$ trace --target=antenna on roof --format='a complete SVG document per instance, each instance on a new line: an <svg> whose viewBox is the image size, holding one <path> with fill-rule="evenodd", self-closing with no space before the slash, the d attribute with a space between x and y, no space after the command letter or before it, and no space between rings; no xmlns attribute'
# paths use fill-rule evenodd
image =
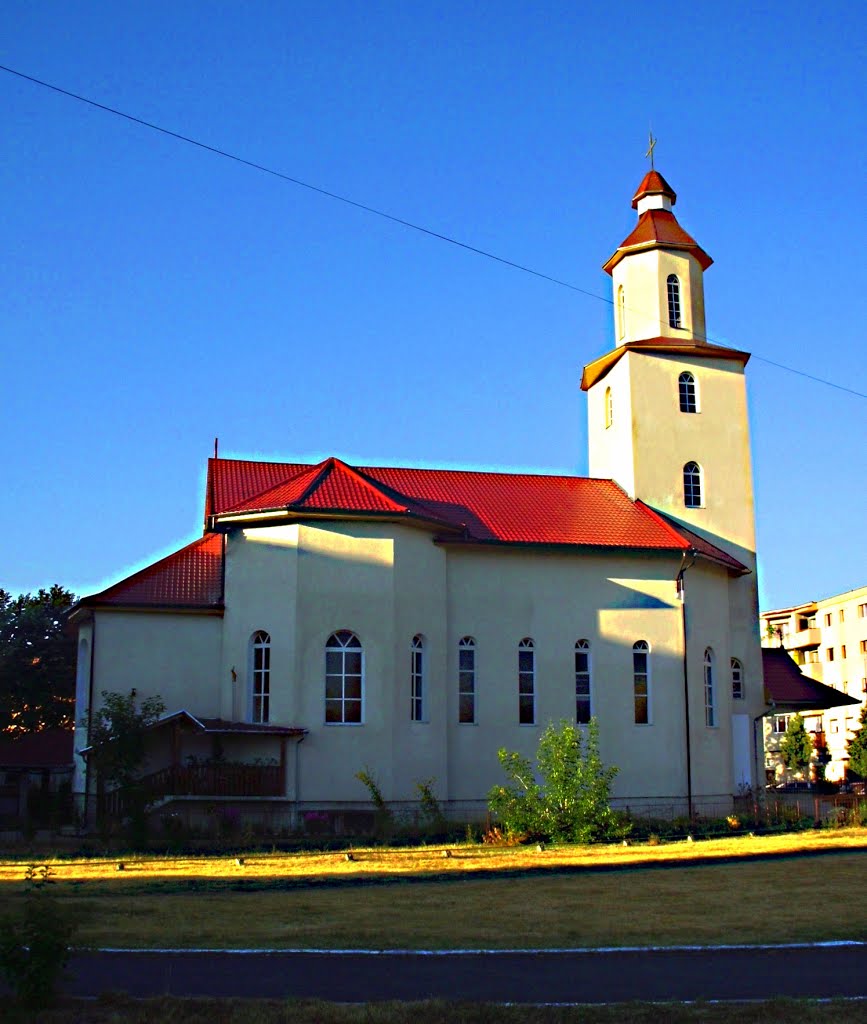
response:
<svg viewBox="0 0 867 1024"><path fill-rule="evenodd" d="M218 445L219 441L218 437L214 437L214 460L218 459Z"/></svg>

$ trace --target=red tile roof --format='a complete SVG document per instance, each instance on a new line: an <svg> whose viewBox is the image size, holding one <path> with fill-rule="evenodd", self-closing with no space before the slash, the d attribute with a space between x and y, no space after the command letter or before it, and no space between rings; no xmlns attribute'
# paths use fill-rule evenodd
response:
<svg viewBox="0 0 867 1024"><path fill-rule="evenodd" d="M649 209L642 213L635 228L603 266L604 270L610 274L615 266L629 253L657 248L675 249L690 252L697 260L704 271L714 262L711 258L679 224L671 211L660 209Z"/></svg>
<svg viewBox="0 0 867 1024"><path fill-rule="evenodd" d="M49 729L41 732L25 734L15 738L0 735L0 769L25 769L60 768L71 767L73 762L73 730Z"/></svg>
<svg viewBox="0 0 867 1024"><path fill-rule="evenodd" d="M777 711L819 710L846 705L858 705L860 701L805 675L784 648L762 648L763 675L766 701Z"/></svg>
<svg viewBox="0 0 867 1024"><path fill-rule="evenodd" d="M222 608L223 564L223 535L210 533L101 592L83 599L79 606L155 606L185 608Z"/></svg>
<svg viewBox="0 0 867 1024"><path fill-rule="evenodd" d="M656 194L661 194L669 196L672 205L675 205L677 196L675 192L661 174L655 170L651 170L644 177L638 187L632 201L632 208L637 208L639 200L647 195Z"/></svg>

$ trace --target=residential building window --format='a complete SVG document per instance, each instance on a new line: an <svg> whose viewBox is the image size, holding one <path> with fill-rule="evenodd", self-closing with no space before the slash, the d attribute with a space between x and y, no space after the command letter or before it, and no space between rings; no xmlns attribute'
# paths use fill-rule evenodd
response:
<svg viewBox="0 0 867 1024"><path fill-rule="evenodd" d="M326 661L325 684L325 724L361 724L363 720L363 651L361 642L352 631L343 630L333 633L328 639L325 650Z"/></svg>
<svg viewBox="0 0 867 1024"><path fill-rule="evenodd" d="M702 472L700 467L696 462L692 461L685 464L683 468L683 477L684 499L685 506L689 508L698 508L702 506Z"/></svg>
<svg viewBox="0 0 867 1024"><path fill-rule="evenodd" d="M744 698L743 673L741 664L738 659L732 658L731 665L732 698L740 700Z"/></svg>
<svg viewBox="0 0 867 1024"><path fill-rule="evenodd" d="M867 640L860 640L860 653L867 654Z"/></svg>
<svg viewBox="0 0 867 1024"><path fill-rule="evenodd" d="M531 638L523 638L520 643L518 649L518 685L519 707L519 724L535 725L535 658L534 643Z"/></svg>
<svg viewBox="0 0 867 1024"><path fill-rule="evenodd" d="M622 285L619 285L617 293L617 318L618 338L621 339L625 337L626 329L625 293Z"/></svg>
<svg viewBox="0 0 867 1024"><path fill-rule="evenodd" d="M839 721L836 719L831 719L830 724L830 731L833 735L839 733Z"/></svg>
<svg viewBox="0 0 867 1024"><path fill-rule="evenodd" d="M839 622L841 623L845 621L845 609L840 609L838 614Z"/></svg>
<svg viewBox="0 0 867 1024"><path fill-rule="evenodd" d="M845 722L845 728L846 732L854 732L855 722L854 717L846 717Z"/></svg>
<svg viewBox="0 0 867 1024"><path fill-rule="evenodd" d="M605 425L606 429L611 427L613 423L613 406L612 391L610 387L607 387L605 392L604 405Z"/></svg>
<svg viewBox="0 0 867 1024"><path fill-rule="evenodd" d="M867 677L862 677L861 683L862 687L862 692L866 694L867 694Z"/></svg>
<svg viewBox="0 0 867 1024"><path fill-rule="evenodd" d="M682 328L681 313L680 282L676 275L672 274L667 277L668 310L670 327L677 328Z"/></svg>
<svg viewBox="0 0 867 1024"><path fill-rule="evenodd" d="M847 657L847 646L844 644L845 645L841 645L841 659L845 660Z"/></svg>
<svg viewBox="0 0 867 1024"><path fill-rule="evenodd" d="M814 664L819 662L819 654L818 649L811 649L806 652L805 660L807 664Z"/></svg>
<svg viewBox="0 0 867 1024"><path fill-rule="evenodd" d="M472 724L476 722L475 711L476 654L475 647L475 640L469 636L464 636L459 643L459 723Z"/></svg>
<svg viewBox="0 0 867 1024"><path fill-rule="evenodd" d="M695 377L692 373L685 371L678 376L679 403L680 411L686 413L697 413L697 394Z"/></svg>
<svg viewBox="0 0 867 1024"><path fill-rule="evenodd" d="M418 722L424 722L424 643L422 635L415 635L411 643L411 721Z"/></svg>
<svg viewBox="0 0 867 1024"><path fill-rule="evenodd" d="M590 644L588 640L582 639L575 643L575 683L576 705L576 724L588 724L592 714L590 663Z"/></svg>
<svg viewBox="0 0 867 1024"><path fill-rule="evenodd" d="M647 641L639 640L633 646L633 679L634 701L634 719L636 724L650 724L650 680L649 647Z"/></svg>
<svg viewBox="0 0 867 1024"><path fill-rule="evenodd" d="M867 603L862 603L858 605L858 618L867 618Z"/></svg>
<svg viewBox="0 0 867 1024"><path fill-rule="evenodd" d="M268 633L260 630L254 633L250 642L251 687L250 712L251 721L255 723L267 723L269 719L270 687L270 655L271 639Z"/></svg>
<svg viewBox="0 0 867 1024"><path fill-rule="evenodd" d="M829 662L833 662L835 659L835 651L833 647L826 648L826 660Z"/></svg>
<svg viewBox="0 0 867 1024"><path fill-rule="evenodd" d="M713 727L717 726L716 717L715 694L713 672L714 659L712 649L706 648L704 655L704 663L703 667L704 683L705 718L707 727Z"/></svg>
<svg viewBox="0 0 867 1024"><path fill-rule="evenodd" d="M790 718L793 717L789 714L779 714L773 716L773 732L776 734L784 734L787 730Z"/></svg>
<svg viewBox="0 0 867 1024"><path fill-rule="evenodd" d="M826 627L830 627L832 622L832 618L831 613L826 613L824 617L825 625Z"/></svg>

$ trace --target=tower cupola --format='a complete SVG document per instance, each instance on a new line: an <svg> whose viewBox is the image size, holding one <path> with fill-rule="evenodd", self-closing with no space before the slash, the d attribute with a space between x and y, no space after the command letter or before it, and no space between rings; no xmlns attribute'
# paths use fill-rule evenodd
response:
<svg viewBox="0 0 867 1024"><path fill-rule="evenodd" d="M674 338L700 343L705 342L705 323L703 273L714 262L689 233L680 226L672 209L678 199L675 191L658 171L651 169L643 178L632 199L632 206L638 213L638 223L602 267L614 280L615 338L618 345L656 338Z"/></svg>

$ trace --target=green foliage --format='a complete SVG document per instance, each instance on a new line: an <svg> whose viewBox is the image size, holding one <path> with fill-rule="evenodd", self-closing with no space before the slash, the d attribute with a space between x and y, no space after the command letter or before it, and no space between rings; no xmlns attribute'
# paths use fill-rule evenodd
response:
<svg viewBox="0 0 867 1024"><path fill-rule="evenodd" d="M848 747L849 762L848 767L849 771L856 774L862 779L867 779L867 703L862 708L860 718L860 729L849 742Z"/></svg>
<svg viewBox="0 0 867 1024"><path fill-rule="evenodd" d="M421 818L425 825L433 832L441 832L446 830L447 824L440 804L432 790L436 779L432 778L427 780L423 780L416 783L416 788L419 792L421 809Z"/></svg>
<svg viewBox="0 0 867 1024"><path fill-rule="evenodd" d="M388 807L375 777L366 765L354 775L367 789L375 810L375 827L377 838L386 839L390 837L393 831L394 821L392 813Z"/></svg>
<svg viewBox="0 0 867 1024"><path fill-rule="evenodd" d="M7 914L0 923L0 970L21 1004L29 1009L38 1009L46 1006L53 1000L59 978L70 957L69 946L76 929L74 918L49 894L48 887L52 883L50 866L30 864L26 870L23 904L19 912Z"/></svg>
<svg viewBox="0 0 867 1024"><path fill-rule="evenodd" d="M0 732L27 733L55 727L73 728L76 667L76 642L74 636L66 632L66 614L77 598L70 592L56 583L48 590L41 589L35 594L22 594L15 598L7 591L0 589Z"/></svg>
<svg viewBox="0 0 867 1024"><path fill-rule="evenodd" d="M499 749L498 758L510 781L509 785L496 786L489 792L489 805L492 813L504 827L508 835L562 842L588 843L598 839L622 837L626 828L610 806L610 786L619 769L604 766L599 753L597 721L592 719L585 731L565 719L557 726L550 723L539 740L535 768L530 760L515 752Z"/></svg>
<svg viewBox="0 0 867 1024"><path fill-rule="evenodd" d="M813 751L812 740L807 732L801 714L794 714L790 720L786 732L780 745L780 752L784 764L791 772L804 771L810 763Z"/></svg>

